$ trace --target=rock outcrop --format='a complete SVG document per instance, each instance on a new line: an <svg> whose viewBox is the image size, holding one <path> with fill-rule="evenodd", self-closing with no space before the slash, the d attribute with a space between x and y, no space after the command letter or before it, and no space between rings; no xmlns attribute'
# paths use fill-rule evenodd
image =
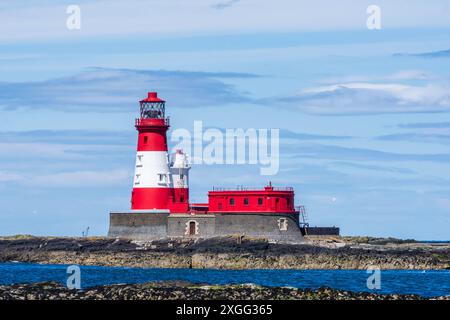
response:
<svg viewBox="0 0 450 320"><path fill-rule="evenodd" d="M197 285L187 283L165 282L156 282L152 283L102 286L90 288L85 290L70 290L54 282L14 285L6 286L0 286L0 300L106 300L233 300L424 300L418 295L399 295L395 294L385 295L369 293L359 293L328 288L320 288L316 290L290 288L284 287L263 287L250 284L246 285L231 285L219 286ZM431 298L438 300L450 300L450 296Z"/></svg>
<svg viewBox="0 0 450 320"><path fill-rule="evenodd" d="M414 269L418 270L443 269L450 269L450 245L437 246L416 244L395 244L375 245L344 242L320 244L316 241L308 244L297 245L275 244L259 239L241 239L237 241L233 237L191 241L167 240L140 243L124 240L104 238L49 238L30 237L17 239L0 239L0 262L14 261L36 263L142 267L175 268L257 269L366 269L370 266L376 266L382 269Z"/></svg>

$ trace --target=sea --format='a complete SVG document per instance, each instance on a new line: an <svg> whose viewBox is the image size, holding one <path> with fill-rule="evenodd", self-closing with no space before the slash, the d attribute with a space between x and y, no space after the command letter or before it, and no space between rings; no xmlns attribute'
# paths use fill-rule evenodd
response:
<svg viewBox="0 0 450 320"><path fill-rule="evenodd" d="M368 292L382 294L415 294L426 297L450 295L450 270L381 270L375 279L376 272L363 270L284 270L274 269L254 270L179 269L89 266L80 266L80 279L81 289L102 285L117 284L132 284L159 281L185 281L198 284L220 285L229 284L254 284L266 286L278 286L316 289L322 287L327 287L358 292ZM71 272L67 265L18 263L0 263L0 285L4 285L53 281L66 285Z"/></svg>

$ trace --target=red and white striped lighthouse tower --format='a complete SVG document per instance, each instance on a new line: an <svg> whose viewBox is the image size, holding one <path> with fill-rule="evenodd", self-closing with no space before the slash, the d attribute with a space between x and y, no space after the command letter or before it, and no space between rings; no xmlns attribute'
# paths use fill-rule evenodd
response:
<svg viewBox="0 0 450 320"><path fill-rule="evenodd" d="M156 92L149 92L148 97L140 101L140 118L136 119L135 126L138 131L138 139L135 172L131 203L131 210L163 210L169 208L169 199L171 191L171 177L168 162L168 151L166 133L169 127L169 119L165 117L165 101L158 98Z"/></svg>
<svg viewBox="0 0 450 320"><path fill-rule="evenodd" d="M168 147L166 133L169 127L169 119L165 115L165 101L157 97L157 92L149 92L148 97L140 101L140 118L136 119L135 126L138 131L138 139L135 172L131 202L131 210L168 210L172 213L186 213L189 209L189 199L188 172L190 168L186 155L179 149L169 165Z"/></svg>

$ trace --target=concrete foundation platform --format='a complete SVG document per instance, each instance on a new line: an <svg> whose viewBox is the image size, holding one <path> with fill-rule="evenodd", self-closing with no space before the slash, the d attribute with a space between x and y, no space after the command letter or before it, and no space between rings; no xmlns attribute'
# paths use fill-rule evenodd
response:
<svg viewBox="0 0 450 320"><path fill-rule="evenodd" d="M303 235L298 222L298 214L286 213L229 213L223 214L219 213L211 214L173 214L163 211L131 211L127 212L110 212L110 218L109 237L134 239L137 240L154 240L166 238L208 238L235 235L241 235L249 237L264 238L270 241L274 241L284 243L300 243L304 241Z"/></svg>

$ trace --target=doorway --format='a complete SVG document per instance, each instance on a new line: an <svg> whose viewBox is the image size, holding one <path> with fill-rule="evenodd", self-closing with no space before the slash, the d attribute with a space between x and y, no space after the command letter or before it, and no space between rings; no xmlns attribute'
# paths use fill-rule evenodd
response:
<svg viewBox="0 0 450 320"><path fill-rule="evenodd" d="M189 235L195 235L196 233L196 222L194 221L190 221L189 224Z"/></svg>

